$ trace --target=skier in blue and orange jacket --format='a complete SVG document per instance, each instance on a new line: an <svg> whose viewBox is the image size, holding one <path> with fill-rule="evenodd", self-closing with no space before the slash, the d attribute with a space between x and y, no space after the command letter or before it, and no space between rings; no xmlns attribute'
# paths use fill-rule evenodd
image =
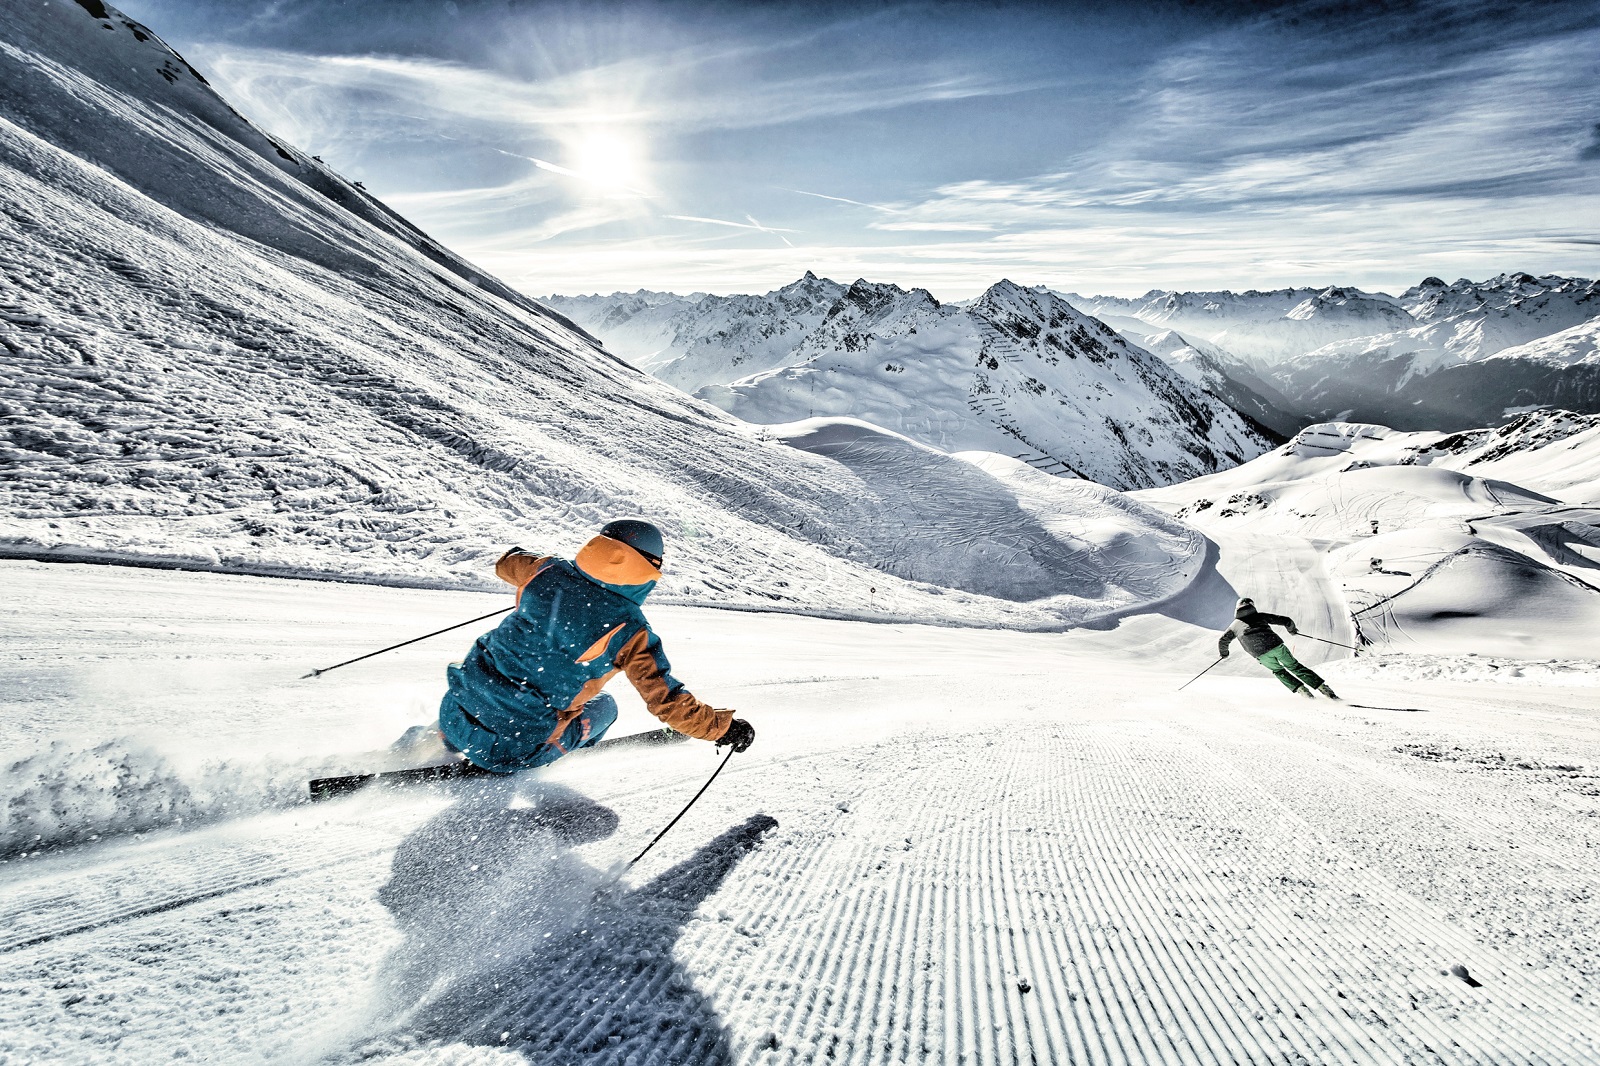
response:
<svg viewBox="0 0 1600 1066"><path fill-rule="evenodd" d="M677 732L745 751L754 739L754 728L728 710L718 710L696 699L670 672L670 664L640 607L660 578L665 546L659 529L645 520L625 519L609 523L569 561L512 547L496 562L496 576L516 587L517 607L494 629L479 638L463 661L448 668L448 690L440 705L439 730L447 747L482 769L504 773L545 765L576 749L597 743L616 719L617 703L600 690L616 674L624 671L653 714Z"/></svg>

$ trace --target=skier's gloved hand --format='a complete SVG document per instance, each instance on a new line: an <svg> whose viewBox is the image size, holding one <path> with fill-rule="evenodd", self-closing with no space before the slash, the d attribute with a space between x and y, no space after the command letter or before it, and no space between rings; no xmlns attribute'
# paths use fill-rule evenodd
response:
<svg viewBox="0 0 1600 1066"><path fill-rule="evenodd" d="M1290 635L1298 635L1299 631L1293 622L1289 622L1286 627L1287 631Z"/></svg>
<svg viewBox="0 0 1600 1066"><path fill-rule="evenodd" d="M749 723L741 719L734 718L721 738L716 741L716 746L731 745L735 752L741 753L747 750L755 739L755 731Z"/></svg>
<svg viewBox="0 0 1600 1066"><path fill-rule="evenodd" d="M1225 647L1220 650L1220 658L1225 658L1229 657L1230 653L1230 649Z"/></svg>

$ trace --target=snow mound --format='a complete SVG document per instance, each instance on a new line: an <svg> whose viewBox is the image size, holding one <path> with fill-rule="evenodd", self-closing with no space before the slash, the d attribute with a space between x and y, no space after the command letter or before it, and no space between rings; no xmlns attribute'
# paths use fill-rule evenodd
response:
<svg viewBox="0 0 1600 1066"><path fill-rule="evenodd" d="M1420 529L1370 538L1330 553L1328 571L1339 583L1363 641L1385 648L1452 653L1470 650L1487 654L1535 657L1579 657L1595 655L1594 633L1600 625L1600 588L1488 539L1436 529Z"/></svg>
<svg viewBox="0 0 1600 1066"><path fill-rule="evenodd" d="M1177 592L1196 577L1203 555L1204 539L1183 525L1102 485L1051 476L1009 457L988 453L960 453L955 457L858 419L818 419L767 427L772 437L794 447L843 463L873 494L840 501L843 514L874 556L893 559L895 572L905 578L1048 607L1064 619L1083 621L1115 605L1156 601Z"/></svg>

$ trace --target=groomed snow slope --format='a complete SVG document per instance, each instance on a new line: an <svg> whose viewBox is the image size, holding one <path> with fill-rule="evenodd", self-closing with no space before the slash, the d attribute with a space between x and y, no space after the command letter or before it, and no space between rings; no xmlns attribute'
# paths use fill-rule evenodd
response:
<svg viewBox="0 0 1600 1066"><path fill-rule="evenodd" d="M854 508L890 521L894 505L842 464L771 442L614 358L551 312L473 270L316 162L250 127L148 30L97 3L17 7L0 48L0 78L27 91L0 97L0 400L0 553L33 557L122 560L239 572L311 575L441 587L490 587L489 563L511 543L570 553L608 517L639 512L659 520L673 544L665 598L881 618L1052 627L1085 615L904 578L900 559L876 551L838 514ZM951 514L946 552L984 537L985 514ZM916 471L898 489L914 493Z"/></svg>
<svg viewBox="0 0 1600 1066"><path fill-rule="evenodd" d="M0 1059L57 1063L607 1063L1317 1063L1570 1064L1600 1057L1600 921L1587 901L1600 874L1600 712L1594 688L1339 682L1350 704L1295 701L1266 676L1208 676L1178 695L1172 690L1210 659L1211 631L1169 616L1137 615L1110 632L1046 635L892 626L683 609L653 611L679 672L701 695L742 709L760 736L638 868L620 870L696 790L718 761L708 744L574 757L517 781L374 793L310 807L289 805L294 785L422 717L460 640L420 646L310 682L291 681L307 667L491 608L503 597L101 567L5 563L0 576L28 610L5 617L4 720L5 814L76 819L103 839L8 856L0 870ZM1263 577L1260 561L1225 558L1212 595L1185 610L1226 610L1233 586ZM1290 613L1313 618L1311 573L1286 571L1266 585ZM54 765L32 765L39 792L18 792L17 759L54 734ZM231 775L236 789L206 809L205 785ZM146 810L144 823L118 822L117 803ZM649 721L629 699L619 732ZM187 785L189 805L152 810Z"/></svg>

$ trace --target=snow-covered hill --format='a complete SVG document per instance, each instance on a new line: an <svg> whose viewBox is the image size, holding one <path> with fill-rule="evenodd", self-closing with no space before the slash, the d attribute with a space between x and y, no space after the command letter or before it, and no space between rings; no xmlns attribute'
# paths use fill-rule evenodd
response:
<svg viewBox="0 0 1600 1066"><path fill-rule="evenodd" d="M844 519L841 499L891 515L897 505L843 463L769 440L617 359L557 314L472 268L324 166L248 124L148 29L97 2L9 5L1 69L0 135L0 552L34 557L137 561L237 571L457 586L485 585L489 561L510 542L570 551L607 516L642 512L660 520L674 545L663 595L689 601L900 618L1053 626L1102 609L1083 602L1029 602L911 580ZM987 514L954 515L964 543L985 536Z"/></svg>
<svg viewBox="0 0 1600 1066"><path fill-rule="evenodd" d="M1212 455L1254 455L1251 446L1214 438L1208 423L1230 407L1280 435L1292 434L1302 423L1241 379L1255 379L1249 367L1212 349L1198 356L1182 338L1167 344L1163 358L1201 394L1185 400L1204 412L1193 438L1177 443L1198 461L1159 469L1148 449L1126 463L1101 461L1096 454L1126 449L1105 439L1110 422L1086 431L1083 415L1025 403L1011 386L997 386L979 358L978 348L995 342L992 293L1018 291L1012 302L1030 299L1006 281L978 299L942 304L926 292L859 280L848 288L808 272L798 281L763 296L673 296L668 293L616 293L610 296L550 296L548 302L652 374L750 421L786 421L818 415L864 418L940 448L995 448L1056 472L1075 471L1123 487L1156 483L1217 467ZM837 378L814 378L813 371L839 360L868 360L850 373L863 373L867 386L859 390ZM1182 439L1169 425L1188 416L1165 399L1149 403L1155 435ZM1026 328L1044 327L1052 315L1078 314L1047 290L1033 290L1043 298ZM1034 343L1026 336L998 342L997 354L1011 360ZM1116 380L1090 387L1087 375L1072 387L1086 396L1123 390ZM1141 416L1127 410L1111 417L1124 432L1143 433ZM1061 447L1064 434L1082 439L1082 447ZM1052 380L1041 374L1026 390ZM814 395L818 387L831 392L819 402ZM860 402L842 402L853 391ZM971 374L957 363L971 362Z"/></svg>
<svg viewBox="0 0 1600 1066"><path fill-rule="evenodd" d="M1371 424L1331 423L1309 426L1283 447L1230 471L1137 495L1217 537L1302 538L1318 544L1364 637L1386 650L1592 657L1593 635L1600 623L1600 416L1543 411L1525 415L1501 427L1454 434L1434 432L1401 433Z"/></svg>
<svg viewBox="0 0 1600 1066"><path fill-rule="evenodd" d="M801 343L795 365L700 391L699 395L749 422L784 423L818 415L862 419L947 451L980 450L1006 453L1053 473L1073 474L1121 489L1166 484L1230 466L1256 455L1272 444L1268 432L1090 316L1081 314L1059 297L1001 281L966 306L942 305L924 290L857 281Z"/></svg>

